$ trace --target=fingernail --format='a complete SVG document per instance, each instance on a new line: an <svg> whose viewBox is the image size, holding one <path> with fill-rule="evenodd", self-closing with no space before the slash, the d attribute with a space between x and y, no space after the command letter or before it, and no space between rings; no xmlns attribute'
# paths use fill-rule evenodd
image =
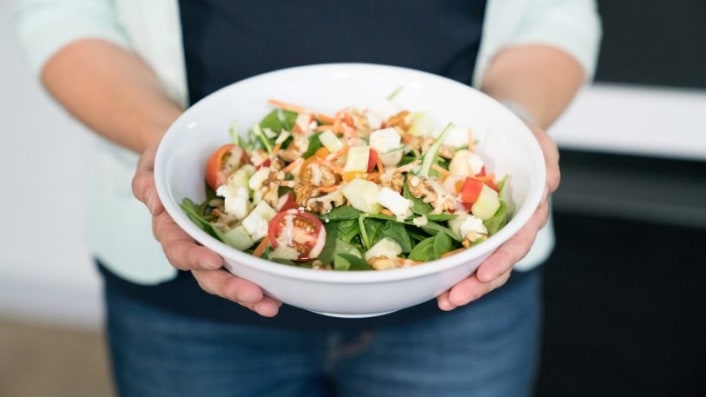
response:
<svg viewBox="0 0 706 397"><path fill-rule="evenodd" d="M547 186L545 184L544 190L541 197L540 204L539 202L540 207L541 207L547 204L548 199L549 195L549 190Z"/></svg>
<svg viewBox="0 0 706 397"><path fill-rule="evenodd" d="M150 213L154 215L156 210L157 203L156 198L156 196L153 191L149 191L146 195L146 203Z"/></svg>

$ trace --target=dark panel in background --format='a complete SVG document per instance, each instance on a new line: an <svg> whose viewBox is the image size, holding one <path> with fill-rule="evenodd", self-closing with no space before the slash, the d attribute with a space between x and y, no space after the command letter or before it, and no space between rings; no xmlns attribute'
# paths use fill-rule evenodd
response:
<svg viewBox="0 0 706 397"><path fill-rule="evenodd" d="M706 396L705 364L706 360L706 320L703 314L706 306L706 264L706 159L693 161L565 150L561 153L562 183L554 198L556 245L555 251L544 267L545 324L541 368L535 397L624 397ZM598 83L706 90L706 0L598 0L603 22L604 36L596 77Z"/></svg>
<svg viewBox="0 0 706 397"><path fill-rule="evenodd" d="M599 11L602 16L604 35L595 81L615 83L706 89L706 0L599 0Z"/></svg>

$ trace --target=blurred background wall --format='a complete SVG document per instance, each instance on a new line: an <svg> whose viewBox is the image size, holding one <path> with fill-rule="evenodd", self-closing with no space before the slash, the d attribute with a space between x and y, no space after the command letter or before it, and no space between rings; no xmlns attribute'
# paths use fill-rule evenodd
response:
<svg viewBox="0 0 706 397"><path fill-rule="evenodd" d="M2 0L0 4L0 51L2 55L0 79L0 117L2 128L0 151L0 179L3 185L0 203L3 214L0 223L0 313L24 318L94 327L99 323L98 281L86 249L84 230L85 180L91 162L88 150L90 135L64 112L57 107L39 87L35 77L31 75L18 52L9 18L15 0Z"/></svg>
<svg viewBox="0 0 706 397"><path fill-rule="evenodd" d="M704 386L689 375L694 368L689 360L706 359L705 339L692 336L706 330L703 319L685 316L671 328L651 328L652 321L660 322L665 311L677 312L687 307L703 313L706 296L677 276L668 285L657 279L661 271L693 280L706 273L685 262L703 263L706 204L706 3L700 0L658 1L623 0L619 1L599 1L605 24L605 38L595 85L582 91L565 116L550 130L562 148L563 183L554 200L559 230L565 233L559 242L562 249L547 269L548 319L547 359L539 395L619 395L629 389L628 380L618 385L620 374L606 374L601 363L617 361L617 368L652 360L653 365L630 372L630 377L655 378L665 357L676 353L688 377L686 388ZM8 20L14 0L0 1L0 51L2 58L0 80L0 118L3 130L0 147L0 178L2 182L0 236L0 318L74 329L97 330L101 327L100 284L85 243L85 180L90 164L90 134L54 104L41 89L20 58ZM647 265L645 256L626 258L595 236L623 239L623 246L632 251L658 244L660 232L665 238L657 256L662 263ZM663 303L658 288L685 289L689 294L672 296L668 306L644 307L652 300L643 300L639 294ZM673 330L689 329L691 333L675 335L683 340L656 352L648 350ZM671 254L669 237L688 236L678 254ZM590 388L602 378L604 394ZM645 241L644 230L654 230L657 236ZM617 332L628 334L623 342L615 344ZM580 360L575 368L565 364L572 360ZM628 349L631 339L643 342ZM645 380L645 389L659 390ZM684 380L672 377L663 382L676 382ZM669 263L669 258L677 258L680 263ZM632 306L621 306L628 298ZM672 365L672 373L682 369Z"/></svg>

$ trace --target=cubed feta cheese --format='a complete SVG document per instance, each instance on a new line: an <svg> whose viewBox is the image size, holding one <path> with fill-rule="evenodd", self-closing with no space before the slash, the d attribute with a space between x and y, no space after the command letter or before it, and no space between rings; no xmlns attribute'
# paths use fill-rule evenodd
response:
<svg viewBox="0 0 706 397"><path fill-rule="evenodd" d="M394 214L399 217L405 218L411 214L410 208L413 203L397 192L387 187L382 187L378 194L378 202L384 207L390 210Z"/></svg>
<svg viewBox="0 0 706 397"><path fill-rule="evenodd" d="M268 204L262 201L242 220L242 225L250 235L254 241L259 241L267 235L269 222L275 214L275 212Z"/></svg>
<svg viewBox="0 0 706 397"><path fill-rule="evenodd" d="M372 246L369 250L365 252L364 257L368 262L371 258L382 257L393 259L398 257L401 254L402 250L401 246L394 240L390 238L385 237Z"/></svg>
<svg viewBox="0 0 706 397"><path fill-rule="evenodd" d="M248 214L249 208L249 193L246 187L239 186L229 187L224 186L218 189L217 195L224 197L224 208L226 213L234 215L238 219L242 219Z"/></svg>
<svg viewBox="0 0 706 397"><path fill-rule="evenodd" d="M399 147L401 143L401 138L399 134L395 128L386 128L371 132L369 139L369 145L373 148L380 153L384 153Z"/></svg>
<svg viewBox="0 0 706 397"><path fill-rule="evenodd" d="M481 237L487 236L488 232L481 219L472 215L468 215L461 223L459 229L461 236L469 241L473 241Z"/></svg>

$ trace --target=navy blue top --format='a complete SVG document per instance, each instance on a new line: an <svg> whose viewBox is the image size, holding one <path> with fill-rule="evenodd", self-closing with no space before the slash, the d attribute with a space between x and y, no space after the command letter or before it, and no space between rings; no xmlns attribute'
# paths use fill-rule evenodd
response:
<svg viewBox="0 0 706 397"><path fill-rule="evenodd" d="M194 103L210 93L233 82L265 72L287 67L317 63L340 62L363 62L389 64L417 69L445 76L470 85L480 40L485 7L485 0L417 0L408 2L376 0L313 0L287 1L179 0L190 102ZM435 300L390 315L365 319L338 319L318 315L284 305L275 319L266 319L224 299L202 292L189 272L179 272L177 279L155 286L139 286L121 279L99 266L106 279L106 287L129 295L144 302L190 315L216 320L275 326L316 328L335 327L358 328L389 323L398 324L406 320L439 313Z"/></svg>
<svg viewBox="0 0 706 397"><path fill-rule="evenodd" d="M301 0L283 1L269 0L247 1L219 0L179 0L180 4L189 92L191 103L226 85L257 74L286 67L316 63L339 62L363 62L389 64L417 69L441 75L469 84L471 80L480 40L485 6L485 0L419 0L409 1L361 0Z"/></svg>

